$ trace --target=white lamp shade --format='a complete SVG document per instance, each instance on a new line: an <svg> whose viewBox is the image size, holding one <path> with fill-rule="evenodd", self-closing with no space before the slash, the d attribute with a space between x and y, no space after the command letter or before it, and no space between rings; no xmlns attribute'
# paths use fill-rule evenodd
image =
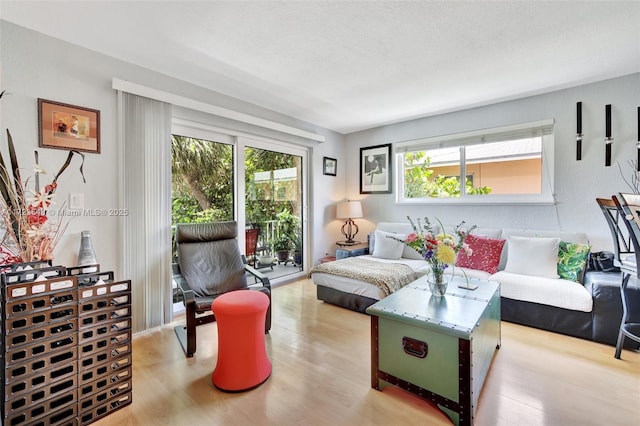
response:
<svg viewBox="0 0 640 426"><path fill-rule="evenodd" d="M359 201L344 201L337 204L337 211L336 218L341 219L355 218L359 218L363 217L361 202Z"/></svg>

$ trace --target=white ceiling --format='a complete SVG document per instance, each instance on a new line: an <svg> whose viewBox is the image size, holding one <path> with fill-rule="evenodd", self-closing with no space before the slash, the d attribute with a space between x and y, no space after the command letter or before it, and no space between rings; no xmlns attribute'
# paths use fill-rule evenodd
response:
<svg viewBox="0 0 640 426"><path fill-rule="evenodd" d="M177 78L343 133L348 133L381 125L560 89L640 71L640 1L301 1L74 1L0 1L0 17L5 20Z"/></svg>

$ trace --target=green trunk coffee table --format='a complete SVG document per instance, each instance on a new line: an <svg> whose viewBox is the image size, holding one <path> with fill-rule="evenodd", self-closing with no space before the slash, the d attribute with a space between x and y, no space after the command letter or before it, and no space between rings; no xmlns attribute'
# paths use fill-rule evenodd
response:
<svg viewBox="0 0 640 426"><path fill-rule="evenodd" d="M389 385L395 385L434 403L458 425L473 425L478 398L495 352L500 346L501 339L500 316L500 291L498 282L470 279L468 283L478 285L476 290L459 289L458 284L465 284L465 277L455 277L450 281L446 295L439 299L431 296L425 276L369 307L367 311L371 316L371 387L380 390Z"/></svg>

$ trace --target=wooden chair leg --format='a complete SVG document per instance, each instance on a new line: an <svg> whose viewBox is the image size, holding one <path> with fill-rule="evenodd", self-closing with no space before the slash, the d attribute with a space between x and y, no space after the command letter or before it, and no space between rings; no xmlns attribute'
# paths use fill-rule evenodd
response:
<svg viewBox="0 0 640 426"><path fill-rule="evenodd" d="M265 334L266 334L270 331L271 325L271 299L269 296L269 305L266 313L265 324Z"/></svg>
<svg viewBox="0 0 640 426"><path fill-rule="evenodd" d="M187 357L192 357L196 350L196 314L194 305L189 305L191 306L187 306L186 314L186 318L187 326L186 324L187 342Z"/></svg>
<svg viewBox="0 0 640 426"><path fill-rule="evenodd" d="M182 347L185 354L188 358L193 356L196 350L196 329L195 304L187 304L186 309L186 326L176 326L174 330Z"/></svg>
<svg viewBox="0 0 640 426"><path fill-rule="evenodd" d="M267 295L269 299L269 306L268 306L265 318L265 334L268 334L271 328L271 292L269 289L265 288L260 288L256 290L259 291Z"/></svg>

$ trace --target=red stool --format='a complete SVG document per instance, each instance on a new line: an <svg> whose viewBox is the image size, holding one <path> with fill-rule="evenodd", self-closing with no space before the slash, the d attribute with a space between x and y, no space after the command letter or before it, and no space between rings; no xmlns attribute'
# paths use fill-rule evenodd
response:
<svg viewBox="0 0 640 426"><path fill-rule="evenodd" d="M269 304L269 299L267 295L258 291L250 290L239 290L223 294L214 300L212 304L212 309L215 315L218 329L218 356L216 365L212 375L212 383L219 389L230 392L239 392L255 388L267 380L273 368L266 354L265 336L265 317Z"/></svg>

